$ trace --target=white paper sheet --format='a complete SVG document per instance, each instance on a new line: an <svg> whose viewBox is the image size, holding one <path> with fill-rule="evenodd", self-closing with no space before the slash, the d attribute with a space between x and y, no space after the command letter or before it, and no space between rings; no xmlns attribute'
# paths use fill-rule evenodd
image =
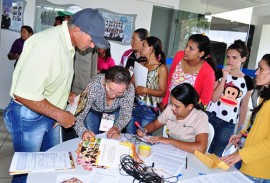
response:
<svg viewBox="0 0 270 183"><path fill-rule="evenodd" d="M99 150L100 148L100 154L99 154L97 162L98 162L98 165L103 166L107 166L111 168L118 168L120 163L120 157L124 154L132 155L132 148L128 146L122 145L121 145L119 141L108 139L102 139L100 145Z"/></svg>
<svg viewBox="0 0 270 183"><path fill-rule="evenodd" d="M161 154L167 154L169 156L178 156L182 158L183 160L187 156L187 152L180 149L178 149L171 145L165 144L159 143L161 144L151 146L151 152L153 153L155 152Z"/></svg>
<svg viewBox="0 0 270 183"><path fill-rule="evenodd" d="M74 115L76 111L78 106L78 102L80 97L80 95L79 95L75 97L74 102L73 104L68 104L65 110L68 111Z"/></svg>
<svg viewBox="0 0 270 183"><path fill-rule="evenodd" d="M17 174L31 172L43 171L62 170L74 169L71 162L70 157L70 153L68 152L15 152L11 163L10 170L9 170L11 175L13 174Z"/></svg>
<svg viewBox="0 0 270 183"><path fill-rule="evenodd" d="M238 171L234 171L236 172L217 173L204 175L189 179L180 181L183 183L251 183L253 182L244 175Z"/></svg>
<svg viewBox="0 0 270 183"><path fill-rule="evenodd" d="M109 182L115 183L120 182L121 176L118 169L105 169L95 168L90 175L90 182L93 183L111 183Z"/></svg>
<svg viewBox="0 0 270 183"><path fill-rule="evenodd" d="M227 145L222 154L222 156L226 156L232 154L238 150L239 149L232 144L228 144L230 145Z"/></svg>
<svg viewBox="0 0 270 183"><path fill-rule="evenodd" d="M137 62L135 62L134 71L135 82L135 86L141 86L146 87L146 83L147 79L148 69L139 63Z"/></svg>
<svg viewBox="0 0 270 183"><path fill-rule="evenodd" d="M80 183L90 183L90 175L84 175L72 174L74 175L70 174L59 174L58 176L57 174L57 179L56 183L75 183L73 182Z"/></svg>
<svg viewBox="0 0 270 183"><path fill-rule="evenodd" d="M76 182L81 183L79 182L86 183L106 183L108 182L115 183L132 182L134 178L130 176L123 176L119 174L119 170L117 169L105 169L95 168L87 175L79 174L63 174L57 175L57 183L71 183ZM71 181L75 179L80 181L73 181L73 182ZM71 180L70 181L70 182L67 181Z"/></svg>
<svg viewBox="0 0 270 183"><path fill-rule="evenodd" d="M162 175L165 177L167 177L177 175L182 171L185 165L185 161L186 161L185 157L180 157L177 155L172 155L157 153L152 153L145 161L145 163L147 166L151 166L153 162L154 164L154 169L157 174Z"/></svg>

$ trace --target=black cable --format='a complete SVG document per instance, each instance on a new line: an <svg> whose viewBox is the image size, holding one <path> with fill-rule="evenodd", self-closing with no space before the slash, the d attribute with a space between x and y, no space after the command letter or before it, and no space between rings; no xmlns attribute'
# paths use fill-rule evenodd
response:
<svg viewBox="0 0 270 183"><path fill-rule="evenodd" d="M136 144L140 144L142 141L136 137L136 135L131 134L131 137L127 137L126 134L127 133L124 133L124 137L129 141L132 143Z"/></svg>
<svg viewBox="0 0 270 183"><path fill-rule="evenodd" d="M128 134L132 136L131 137L127 137L126 134L127 133L124 133L124 137L129 141L132 143L137 144L139 144L143 142L144 143L151 146L154 145L152 143L148 142L145 140L141 140L138 136L133 134Z"/></svg>
<svg viewBox="0 0 270 183"><path fill-rule="evenodd" d="M142 164L135 162L133 158L129 155L122 155L120 159L119 171L121 175L124 175L120 172L123 170L129 175L130 175L135 178L134 179L133 183L135 180L139 180L139 183L164 183L165 181L165 179L176 178L176 183L178 180L179 179L175 176L170 177L166 178L161 177L156 173L154 172L153 167L146 166L145 164ZM166 182L171 182L167 180Z"/></svg>

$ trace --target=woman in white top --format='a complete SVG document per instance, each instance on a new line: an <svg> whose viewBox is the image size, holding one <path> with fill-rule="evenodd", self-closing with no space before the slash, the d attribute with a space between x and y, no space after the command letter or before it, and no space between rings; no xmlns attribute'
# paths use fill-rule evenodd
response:
<svg viewBox="0 0 270 183"><path fill-rule="evenodd" d="M202 111L198 103L199 99L198 95L196 91L190 84L186 83L182 83L174 88L171 92L171 102L157 119L144 127L145 133L151 133L162 127L166 125L168 129L168 138L157 136L151 137L150 140L154 143L161 142L159 143L170 144L178 148L191 153L194 153L195 150L205 153L207 146L209 129L208 118L206 114ZM138 129L137 134L142 137L145 135L142 131Z"/></svg>
<svg viewBox="0 0 270 183"><path fill-rule="evenodd" d="M253 82L250 76L244 74L241 69L242 64L246 61L248 54L248 50L244 42L240 40L236 40L233 44L229 46L226 53L227 61L227 66L222 69L216 72L216 79L215 86L212 98L206 109L206 112L209 118L209 121L212 125L214 127L215 133L214 137L209 149L208 153L213 153L220 157L221 157L223 152L225 148L228 143L230 136L233 135L235 128L240 129L244 122L246 118L247 111L251 93L254 88Z"/></svg>

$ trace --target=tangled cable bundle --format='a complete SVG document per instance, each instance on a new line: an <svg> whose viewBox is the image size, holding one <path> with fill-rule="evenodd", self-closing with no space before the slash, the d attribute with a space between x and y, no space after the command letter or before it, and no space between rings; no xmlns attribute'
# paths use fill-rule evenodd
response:
<svg viewBox="0 0 270 183"><path fill-rule="evenodd" d="M134 161L134 159L129 155L122 155L120 161L119 169L121 175L121 170L123 170L128 174L132 176L136 179L139 180L140 183L142 182L149 183L163 183L164 181L165 180L153 171L152 167L149 167L144 164L140 164Z"/></svg>

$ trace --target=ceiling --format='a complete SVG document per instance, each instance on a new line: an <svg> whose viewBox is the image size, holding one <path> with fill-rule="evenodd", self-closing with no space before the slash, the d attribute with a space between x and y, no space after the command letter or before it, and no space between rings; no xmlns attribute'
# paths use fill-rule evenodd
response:
<svg viewBox="0 0 270 183"><path fill-rule="evenodd" d="M270 16L270 0L200 0L200 2L208 7L207 11L213 13L222 13L220 12L214 12L217 11L210 7L216 7L222 9L224 9L224 11L231 11L240 9L245 8L252 7L256 7L253 9L253 13L252 15L258 18L260 18Z"/></svg>

